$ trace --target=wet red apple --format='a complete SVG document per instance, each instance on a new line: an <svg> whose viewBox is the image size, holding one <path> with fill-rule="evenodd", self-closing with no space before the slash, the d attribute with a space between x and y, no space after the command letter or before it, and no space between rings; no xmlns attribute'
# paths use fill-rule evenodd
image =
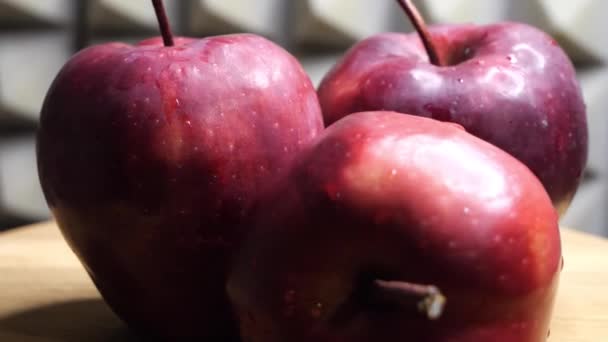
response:
<svg viewBox="0 0 608 342"><path fill-rule="evenodd" d="M587 159L588 137L585 105L572 63L553 38L533 27L524 24L508 22L486 25L454 25L426 27L410 1L399 0L419 29L420 34L383 33L364 40L353 46L325 77L319 87L318 92L326 124L330 124L353 112L372 110L392 110L460 124L469 132L505 150L527 165L542 182L556 207L562 213L566 210L581 180Z"/></svg>
<svg viewBox="0 0 608 342"><path fill-rule="evenodd" d="M48 203L66 239L85 267L104 298L116 313L137 331L171 340L200 338L212 341L235 340L237 332L225 291L226 276L236 244L248 226L247 215L258 194L287 167L296 154L322 130L322 118L314 87L297 60L280 47L261 37L245 34L212 37L201 39L173 38L164 32L164 44L160 37L134 45L111 43L90 47L74 56L62 69L49 90L41 113L37 151L40 180Z"/></svg>
<svg viewBox="0 0 608 342"><path fill-rule="evenodd" d="M240 318L243 340L255 342L365 342L388 341L447 342L540 342L546 340L559 276L561 252L557 213L542 185L526 166L502 150L467 133L455 125L424 118L390 112L354 113L330 126L309 149L300 155L289 173L260 204L256 225L240 252L229 280L229 295Z"/></svg>

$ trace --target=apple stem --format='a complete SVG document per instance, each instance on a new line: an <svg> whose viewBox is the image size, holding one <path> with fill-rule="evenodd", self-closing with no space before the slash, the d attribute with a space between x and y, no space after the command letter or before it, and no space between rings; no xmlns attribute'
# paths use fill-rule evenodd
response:
<svg viewBox="0 0 608 342"><path fill-rule="evenodd" d="M418 310L426 315L429 320L437 320L443 313L446 301L445 297L436 286L416 284L402 281L387 281L378 279L373 281L373 296L378 299L395 303L406 305L411 305L414 299Z"/></svg>
<svg viewBox="0 0 608 342"><path fill-rule="evenodd" d="M439 49L435 45L431 35L427 28L427 25L424 19L411 0L397 0L398 3L405 12L416 30L422 41L431 63L438 66L446 66L439 53Z"/></svg>
<svg viewBox="0 0 608 342"><path fill-rule="evenodd" d="M169 47L174 45L173 36L170 27L168 18L165 10L164 5L162 0L152 0L152 1L158 22L161 33L163 40L165 46Z"/></svg>

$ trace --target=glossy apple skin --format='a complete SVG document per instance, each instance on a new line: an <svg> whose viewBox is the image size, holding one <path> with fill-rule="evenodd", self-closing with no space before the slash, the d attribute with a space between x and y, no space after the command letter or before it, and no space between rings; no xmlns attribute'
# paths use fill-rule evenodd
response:
<svg viewBox="0 0 608 342"><path fill-rule="evenodd" d="M307 151L300 156L287 177L266 197L255 228L244 244L229 280L228 292L240 317L243 340L255 342L363 342L384 341L451 342L545 342L559 277L561 250L557 213L538 179L521 163L507 153L451 124L392 112L355 113L330 126ZM430 321L413 307L384 309L367 301L361 290L370 278L437 285L447 298L446 312L438 321Z"/></svg>
<svg viewBox="0 0 608 342"><path fill-rule="evenodd" d="M268 40L253 35L241 34L197 40L178 38L175 47L164 47L160 38L145 41L135 46L113 43L91 47L77 54L62 69L48 92L41 114L37 150L40 180L49 205L67 241L84 265L102 295L117 314L136 330L170 340L199 338L211 341L236 340L237 329L232 318L225 290L227 269L243 230L248 229L248 211L261 191L290 163L296 153L323 129L322 116L313 85L295 58Z"/></svg>
<svg viewBox="0 0 608 342"><path fill-rule="evenodd" d="M487 26L461 25L432 27L431 32L442 54L447 56L451 66L441 67L430 64L420 40L416 34L387 33L371 37L353 46L325 77L318 90L326 125L354 112L372 110L392 110L460 124L469 132L507 151L528 166L541 180L556 207L562 213L566 210L580 182L587 160L588 136L585 106L573 66L564 52L551 37L533 27L516 23L503 23Z"/></svg>

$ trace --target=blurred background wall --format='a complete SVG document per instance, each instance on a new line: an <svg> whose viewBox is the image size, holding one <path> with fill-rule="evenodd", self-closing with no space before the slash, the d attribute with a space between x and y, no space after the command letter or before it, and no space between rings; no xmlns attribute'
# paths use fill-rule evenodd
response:
<svg viewBox="0 0 608 342"><path fill-rule="evenodd" d="M149 0L0 0L0 230L49 218L49 213L40 190L36 172L34 135L40 108L47 88L59 69L74 52L88 45L115 40L132 41L158 34L154 12ZM590 135L590 151L587 175L570 209L562 220L564 225L608 237L608 115L608 27L605 16L608 11L608 0L418 0L417 4L430 23L455 23L464 22L487 23L504 20L522 21L539 27L554 36L575 62L588 108ZM316 85L344 50L358 40L382 31L412 31L411 27L393 0L164 0L175 34L200 37L216 34L248 31L263 35L282 45L298 57Z"/></svg>

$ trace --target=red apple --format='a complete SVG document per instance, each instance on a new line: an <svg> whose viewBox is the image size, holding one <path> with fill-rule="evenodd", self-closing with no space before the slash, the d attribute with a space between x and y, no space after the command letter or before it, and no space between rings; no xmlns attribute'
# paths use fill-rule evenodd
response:
<svg viewBox="0 0 608 342"><path fill-rule="evenodd" d="M229 280L228 291L240 318L243 340L255 342L365 342L388 341L445 342L541 342L546 338L559 276L561 252L557 213L541 184L527 167L502 150L467 133L454 125L419 117L388 112L355 113L331 125L306 152L300 155L289 173L262 202L256 226L244 244Z"/></svg>
<svg viewBox="0 0 608 342"><path fill-rule="evenodd" d="M160 37L133 45L110 43L88 48L74 56L62 69L49 90L41 112L37 151L40 180L49 205L65 237L109 305L134 329L170 340L199 338L210 341L233 340L236 330L225 291L226 274L237 243L248 226L247 214L260 192L289 165L295 154L322 130L322 118L314 87L296 59L281 48L266 39L248 34L211 37L201 40L177 38L173 44L171 36L164 33L165 47Z"/></svg>
<svg viewBox="0 0 608 342"><path fill-rule="evenodd" d="M553 39L538 29L519 23L501 23L483 26L469 25L438 26L430 28L430 34L409 1L400 1L420 30L421 39L417 34L385 33L368 38L353 46L325 77L319 87L318 92L327 125L353 112L369 110L393 110L460 124L469 132L507 151L528 166L542 182L559 211L564 213L575 193L582 176L587 157L588 137L585 107L574 69L568 57Z"/></svg>

